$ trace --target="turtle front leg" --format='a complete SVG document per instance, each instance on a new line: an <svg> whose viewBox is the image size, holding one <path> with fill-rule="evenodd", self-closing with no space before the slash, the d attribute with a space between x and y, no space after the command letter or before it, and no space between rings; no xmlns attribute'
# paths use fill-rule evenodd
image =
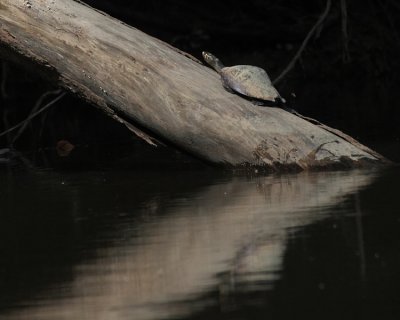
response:
<svg viewBox="0 0 400 320"><path fill-rule="evenodd" d="M230 93L234 94L237 93L224 82L222 82L224 89Z"/></svg>

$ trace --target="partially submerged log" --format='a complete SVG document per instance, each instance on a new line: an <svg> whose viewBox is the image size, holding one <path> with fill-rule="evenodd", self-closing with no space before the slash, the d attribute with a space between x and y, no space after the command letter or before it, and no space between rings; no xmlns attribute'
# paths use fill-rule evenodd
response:
<svg viewBox="0 0 400 320"><path fill-rule="evenodd" d="M192 57L146 34L84 4L71 0L56 1L52 0L2 0L0 4L0 54L5 58L27 62L35 67L38 72L43 73L57 81L59 85L82 97L103 110L115 119L124 123L137 134L149 142L158 143L150 137L156 137L209 162L235 166L247 165L263 166L269 168L297 168L306 169L318 167L357 166L388 163L383 157L340 132L322 125L315 124L278 108L256 106L240 97L224 90L216 73Z"/></svg>

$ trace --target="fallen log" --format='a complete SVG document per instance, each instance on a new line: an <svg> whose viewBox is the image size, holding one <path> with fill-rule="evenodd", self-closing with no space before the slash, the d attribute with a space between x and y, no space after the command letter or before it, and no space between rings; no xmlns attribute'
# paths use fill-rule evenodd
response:
<svg viewBox="0 0 400 320"><path fill-rule="evenodd" d="M351 167L388 163L385 158L335 129L309 121L278 108L256 106L240 97L224 90L217 74L194 58L176 49L171 46L86 5L74 0L2 0L0 4L0 54L3 58L16 60L34 67L35 71L48 77L62 87L94 104L116 120L125 124L140 137L153 144L157 144L155 137L210 162L230 166L260 166L273 169L295 168L304 169L314 168Z"/></svg>

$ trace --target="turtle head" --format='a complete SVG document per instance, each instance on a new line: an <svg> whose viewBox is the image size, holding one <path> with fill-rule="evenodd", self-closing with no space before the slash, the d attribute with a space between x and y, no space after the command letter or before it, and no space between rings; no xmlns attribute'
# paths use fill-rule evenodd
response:
<svg viewBox="0 0 400 320"><path fill-rule="evenodd" d="M217 58L212 54L206 51L204 51L203 50L202 55L204 59L208 64L212 64Z"/></svg>
<svg viewBox="0 0 400 320"><path fill-rule="evenodd" d="M224 67L220 60L212 54L208 52L204 51L203 50L202 55L203 57L206 63L207 63L218 72L220 72L223 67L224 69Z"/></svg>

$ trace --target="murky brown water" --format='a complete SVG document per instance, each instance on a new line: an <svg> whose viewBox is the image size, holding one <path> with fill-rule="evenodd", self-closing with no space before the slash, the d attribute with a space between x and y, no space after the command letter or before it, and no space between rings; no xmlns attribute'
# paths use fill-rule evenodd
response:
<svg viewBox="0 0 400 320"><path fill-rule="evenodd" d="M373 319L378 314L382 320L399 318L400 260L400 190L398 186L400 170L306 173L249 178L218 175L204 171L163 173L123 171L69 172L11 170L0 170L0 319L46 320L61 319L122 319L291 319L303 316L314 319Z"/></svg>

